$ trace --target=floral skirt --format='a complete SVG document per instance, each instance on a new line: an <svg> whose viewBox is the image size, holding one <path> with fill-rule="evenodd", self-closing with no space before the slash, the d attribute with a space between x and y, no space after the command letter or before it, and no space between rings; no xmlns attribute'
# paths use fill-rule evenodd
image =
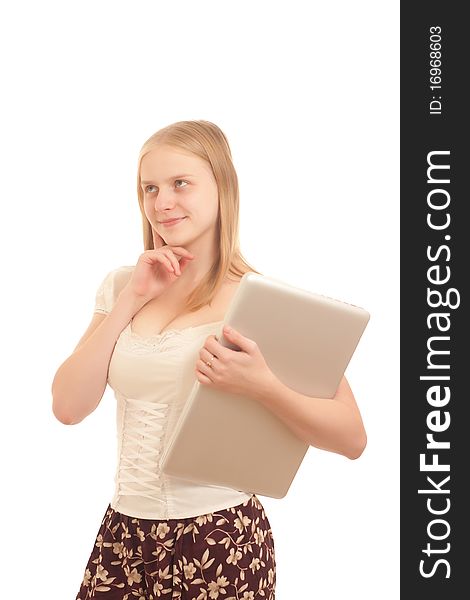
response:
<svg viewBox="0 0 470 600"><path fill-rule="evenodd" d="M273 537L270 524L260 500L253 494L250 499L236 506L189 518L160 520L136 518L119 513L108 505L95 541L76 600L99 598L106 600L156 600L160 598L184 600L238 600L275 600L276 567Z"/></svg>

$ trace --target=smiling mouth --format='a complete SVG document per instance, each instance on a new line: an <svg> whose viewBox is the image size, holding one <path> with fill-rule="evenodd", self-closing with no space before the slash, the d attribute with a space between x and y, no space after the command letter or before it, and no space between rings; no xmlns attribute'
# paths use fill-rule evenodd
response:
<svg viewBox="0 0 470 600"><path fill-rule="evenodd" d="M186 219L186 217L183 217L179 218L173 219L166 221L159 221L159 225L160 224L166 227L174 225Z"/></svg>

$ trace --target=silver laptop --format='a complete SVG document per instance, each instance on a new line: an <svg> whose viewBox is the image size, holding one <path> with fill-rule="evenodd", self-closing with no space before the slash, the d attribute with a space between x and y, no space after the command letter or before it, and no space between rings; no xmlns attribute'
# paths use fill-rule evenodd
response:
<svg viewBox="0 0 470 600"><path fill-rule="evenodd" d="M196 381L161 459L162 470L167 475L210 485L216 485L275 498L284 498L310 446L296 436L282 420L259 402L251 398L210 388ZM370 318L368 311L357 306L295 287L273 278L250 272L244 274L230 304L218 337L221 344L232 349L239 349L223 337L223 324L231 325L243 335L256 341L269 367L282 382L296 391L313 397L332 398Z"/></svg>

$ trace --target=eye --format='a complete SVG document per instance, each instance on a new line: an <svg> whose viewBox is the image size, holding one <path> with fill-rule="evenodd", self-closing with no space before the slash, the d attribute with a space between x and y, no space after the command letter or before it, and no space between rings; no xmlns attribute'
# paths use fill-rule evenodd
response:
<svg viewBox="0 0 470 600"><path fill-rule="evenodd" d="M145 187L145 192L148 193L152 193L155 191L153 190L149 190L149 188L155 188L157 187L151 184ZM178 182L182 183L186 185L188 184L188 182L184 180L177 179L176 181L175 179L175 183L179 183ZM184 187L186 186L177 185L176 187L179 188Z"/></svg>

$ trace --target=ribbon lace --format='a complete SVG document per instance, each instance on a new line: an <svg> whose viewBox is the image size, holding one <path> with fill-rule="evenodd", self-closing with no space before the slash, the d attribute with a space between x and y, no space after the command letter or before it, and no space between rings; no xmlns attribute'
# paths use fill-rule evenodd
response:
<svg viewBox="0 0 470 600"><path fill-rule="evenodd" d="M162 497L161 478L158 472L158 457L161 451L161 436L164 429L164 422L167 416L168 404L125 398L124 429L121 450L120 464L118 474L118 495L138 496L145 497L154 501L165 502Z"/></svg>

